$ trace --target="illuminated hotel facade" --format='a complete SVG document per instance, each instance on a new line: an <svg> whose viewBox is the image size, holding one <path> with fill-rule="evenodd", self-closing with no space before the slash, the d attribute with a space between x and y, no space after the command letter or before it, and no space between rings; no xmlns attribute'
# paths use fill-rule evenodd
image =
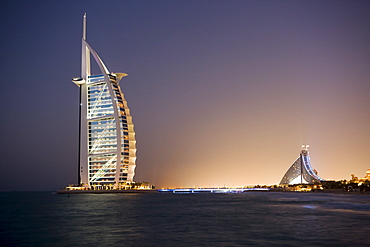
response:
<svg viewBox="0 0 370 247"><path fill-rule="evenodd" d="M307 184L317 184L324 180L320 178L317 174L316 170L313 169L310 163L310 157L308 149L309 145L303 145L299 156L284 175L279 185Z"/></svg>
<svg viewBox="0 0 370 247"><path fill-rule="evenodd" d="M119 81L128 74L109 72L106 66L98 55L86 41L86 13L83 19L82 54L81 77L71 79L80 88L79 137L79 185L89 188L93 188L105 186L116 188L120 187L122 183L132 182L135 174L136 160L136 144L134 127L128 106L120 87ZM100 73L95 75L91 75L90 66L90 59L91 55L99 67Z"/></svg>

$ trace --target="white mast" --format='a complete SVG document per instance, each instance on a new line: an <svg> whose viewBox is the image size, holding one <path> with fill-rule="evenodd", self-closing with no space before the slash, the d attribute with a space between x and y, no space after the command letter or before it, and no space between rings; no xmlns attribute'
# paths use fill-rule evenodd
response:
<svg viewBox="0 0 370 247"><path fill-rule="evenodd" d="M87 115L87 87L84 82L80 87L80 140L79 163L79 183L82 184L88 185L88 163L87 156L88 156L87 149L88 145L87 124L85 119ZM81 76L84 80L82 81L86 82L88 81L88 77L90 74L90 51L86 45L86 12L83 17L83 22L82 45L81 70Z"/></svg>
<svg viewBox="0 0 370 247"><path fill-rule="evenodd" d="M85 12L83 19L83 26L82 45L82 54L81 73L81 77L86 80L87 80L87 76L91 75L90 74L90 52L88 48L85 43L86 39L86 14Z"/></svg>

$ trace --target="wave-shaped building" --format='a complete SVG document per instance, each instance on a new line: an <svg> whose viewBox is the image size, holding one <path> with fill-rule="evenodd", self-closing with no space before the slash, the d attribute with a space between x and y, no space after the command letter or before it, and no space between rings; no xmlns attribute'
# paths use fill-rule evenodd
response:
<svg viewBox="0 0 370 247"><path fill-rule="evenodd" d="M324 180L317 175L317 171L313 169L310 163L310 157L308 149L309 145L303 145L299 156L290 167L283 177L280 183L280 185L284 185L303 184L316 184L321 183L319 182Z"/></svg>
<svg viewBox="0 0 370 247"><path fill-rule="evenodd" d="M80 185L88 188L106 186L117 188L123 183L132 182L135 174L136 160L136 144L134 127L128 106L119 84L120 80L128 74L122 73L114 73L109 71L99 56L89 44L86 40L86 13L83 18L82 54L81 77L71 79L80 88L79 137L79 181ZM90 61L91 55L99 67L100 73L92 76L91 71Z"/></svg>

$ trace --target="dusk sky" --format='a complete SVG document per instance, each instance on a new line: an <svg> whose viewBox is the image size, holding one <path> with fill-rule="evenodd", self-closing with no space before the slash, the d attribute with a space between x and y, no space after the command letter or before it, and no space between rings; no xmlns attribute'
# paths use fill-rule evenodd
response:
<svg viewBox="0 0 370 247"><path fill-rule="evenodd" d="M370 1L288 1L209 0L171 1L164 0L152 1L40 1L0 0L1 106L1 157L0 190L57 190L71 183L77 183L78 129L78 113L79 91L70 79L80 76L82 24L83 13L87 13L87 40L111 71L129 73L120 83L133 117L137 142L137 154L136 181L148 181L158 187L200 187L278 184L284 174L297 157L303 144L310 144L311 164L323 179L350 179L352 172L362 178L370 165Z"/></svg>

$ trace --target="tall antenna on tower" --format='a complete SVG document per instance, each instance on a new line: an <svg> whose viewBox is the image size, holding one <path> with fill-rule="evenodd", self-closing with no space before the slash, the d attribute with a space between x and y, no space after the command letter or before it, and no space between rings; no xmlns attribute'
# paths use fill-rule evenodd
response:
<svg viewBox="0 0 370 247"><path fill-rule="evenodd" d="M88 47L86 45L86 25L87 27L86 18L86 12L83 17L83 25L82 44L82 51L81 70L81 77L86 80L87 80L87 78L90 74L90 51Z"/></svg>
<svg viewBox="0 0 370 247"><path fill-rule="evenodd" d="M86 14L85 12L83 19L83 35L82 37L85 41L86 39Z"/></svg>

